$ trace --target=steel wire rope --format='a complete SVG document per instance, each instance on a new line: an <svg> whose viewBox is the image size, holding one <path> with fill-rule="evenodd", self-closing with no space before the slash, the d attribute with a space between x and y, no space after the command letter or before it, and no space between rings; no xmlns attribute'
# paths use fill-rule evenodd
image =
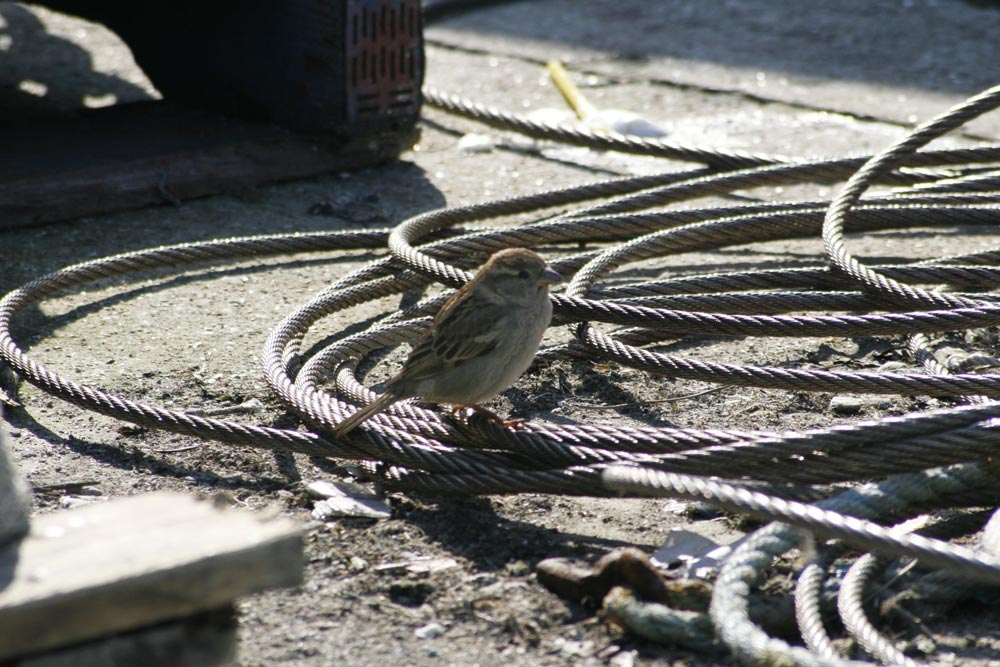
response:
<svg viewBox="0 0 1000 667"><path fill-rule="evenodd" d="M806 652L769 637L753 624L746 613L746 598L749 593L749 585L759 577L762 569L770 563L770 557L792 546L787 542L776 547L766 544L772 533L786 531L779 523L754 534L754 538L741 546L741 558L730 558L720 578L720 584L725 577L725 585L717 585L713 603L713 617L720 632L727 643L738 655L751 662L766 660L773 652L796 664L823 664L840 661L831 652L820 631L818 637L813 627L813 643L819 650L813 653ZM824 231L824 238L831 253L840 255L837 262L849 265L850 272L886 289L901 292L908 297L923 297L918 293L910 293L906 287L881 280L882 276L871 275L842 248L842 220L836 220L836 214L832 207ZM860 195L861 186L851 185L838 201L845 202L841 207L848 208ZM927 125L937 131L958 125L940 119ZM665 485L663 478L641 480L647 486ZM891 165L894 161L875 157L869 165ZM905 140L886 153L900 152L899 147L918 142ZM631 474L634 482L638 474L634 471L621 471L621 475ZM971 106L967 104L954 113L960 116ZM877 168L873 167L858 173L867 173L870 178ZM934 133L919 129L916 136ZM755 547L759 556L753 556ZM955 301L946 301L952 306ZM613 476L610 483L616 484ZM814 579L807 578L807 584Z"/></svg>
<svg viewBox="0 0 1000 667"><path fill-rule="evenodd" d="M676 376L800 390L924 393L946 397L999 395L997 377L980 374L849 373L732 366L670 358L597 337L590 322L613 323L673 335L921 334L995 324L999 308L982 295L933 293L910 285L929 281L979 287L997 283L996 254L950 267L942 260L872 270L848 253L842 235L850 230L906 227L910 216L922 215L920 224L989 224L996 221L998 199L989 176L952 170L928 171L927 167L957 167L1000 160L998 146L913 152L936 136L995 106L1000 96L993 88L928 124L880 156L791 163L784 158L702 149L545 126L428 91L429 102L483 121L532 134L597 147L700 162L710 168L608 181L418 215L388 231L276 235L176 245L110 257L69 267L15 290L0 300L0 361L43 390L80 406L135 423L235 444L374 462L368 470L395 488L457 493L513 493L525 491L599 495L615 492L603 485L617 474L670 475L663 471L644 472L634 464L731 459L745 472L756 448L785 447L792 453L803 438L733 431L530 423L520 432L475 420L448 422L432 411L402 406L403 417L380 417L340 442L320 435L369 391L355 382L350 369L356 358L401 340L402 331L415 332L421 320L386 321L344 343L342 358L324 349L303 361L300 343L316 322L339 309L438 282L454 287L470 278L466 270L443 260L462 261L461 253L483 254L502 245L616 241L640 233L637 240L580 256L567 264L575 275L568 294L554 297L560 323L576 322L581 348L591 359L612 359ZM28 305L75 286L142 271L287 253L388 246L391 255L337 282L273 330L265 346L264 372L278 395L321 434L247 425L143 405L61 377L22 351L10 331L14 317ZM822 203L799 202L708 210L635 212L759 186L849 179L821 224L822 238L840 273L816 268L771 271L755 287L780 290L795 282L811 289L833 277L841 288L862 285L868 294L818 296L811 305L799 294L792 308L884 303L887 312L857 316L784 317L757 313L719 313L655 307L605 298L616 290L689 290L714 292L724 283L743 291L755 279L737 274L676 278L653 285L596 285L618 263L679 251L815 233ZM749 509L888 552L911 555L995 582L996 563L938 541L894 536L879 527L836 512L742 490L725 497L743 512ZM950 463L944 452L958 444L969 451L958 456L985 456L994 436L995 403L948 409L862 426L865 439L879 434L878 446L906 447L913 466ZM417 247L430 235L461 225L607 198L613 198L531 224L474 232ZM760 650L786 651L772 639L746 634L746 624L735 623L727 640L739 655L760 658ZM872 458L851 444L849 427L809 436L816 450ZM753 560L793 544L778 530L755 534L740 556ZM717 588L721 601L742 581L760 574L737 558ZM348 402L318 386L324 371L344 360L334 387L349 390ZM888 200L860 198L874 182L911 187ZM848 464L845 480L870 479L873 468ZM606 473L608 465L624 461L633 467ZM981 464L962 464L951 469L981 471ZM742 605L738 595L718 609ZM976 192L956 191L965 182ZM751 452L745 461L735 452Z"/></svg>
<svg viewBox="0 0 1000 667"><path fill-rule="evenodd" d="M878 484L869 484L811 505L785 501L735 486L701 478L633 468L614 468L604 473L609 489L666 496L709 499L714 503L785 522L771 524L751 534L724 563L714 590L711 612L720 636L737 655L750 664L772 663L808 665L846 664L828 647L818 616L815 595L805 594L811 601L796 613L806 615L810 635L820 649L810 653L768 635L749 618L748 600L752 585L763 577L773 558L803 542L801 527L822 535L833 535L855 546L873 548L881 554L915 556L918 550L926 561L968 575L975 570L985 580L1000 576L1000 563L994 557L936 540L913 536L930 551L901 546L910 539L862 520L895 516L908 509L919 509L964 496L972 489L990 489L985 498L996 503L997 495L992 483L995 469L973 464L896 476ZM806 580L818 594L816 569L811 570Z"/></svg>
<svg viewBox="0 0 1000 667"><path fill-rule="evenodd" d="M897 665L904 667L920 667L927 664L909 657L878 630L868 617L864 607L864 589L870 578L883 563L874 553L866 553L854 562L841 582L838 598L838 610L849 635L857 641L867 653L877 658L881 663Z"/></svg>
<svg viewBox="0 0 1000 667"><path fill-rule="evenodd" d="M856 560L845 573L837 593L837 607L847 633L869 653L883 663L915 666L924 664L909 657L891 640L878 630L867 614L865 590L876 571L887 564L886 560L873 553L867 553ZM897 605L900 598L915 599L931 596L937 601L967 599L973 595L974 583L958 578L955 573L947 570L938 570L922 576L899 595L893 597L888 607L883 604L883 613ZM972 515L954 515L949 519L936 524L924 522L904 521L892 529L905 532L917 530L923 533L934 533L940 536L966 534L969 521L981 518L982 512ZM910 570L910 563L902 562L896 567L902 574ZM992 551L985 536L979 547L988 553ZM984 536L990 532L990 520L983 532Z"/></svg>
<svg viewBox="0 0 1000 667"><path fill-rule="evenodd" d="M509 203L502 203L496 206L504 211L511 210ZM210 256L207 247L204 254L197 258L198 259L203 260ZM176 262L178 258L171 257L163 263L172 264ZM536 204L541 197L535 197L532 205ZM479 216L479 211L470 218L474 219ZM576 195L586 191L584 190L577 189ZM127 263L127 258L122 258L122 263ZM621 190L622 186L615 186L617 190ZM284 250L294 250L298 248L286 248ZM476 207L481 211L482 207Z"/></svg>
<svg viewBox="0 0 1000 667"><path fill-rule="evenodd" d="M852 175L832 202L824 221L823 238L830 259L842 270L868 288L905 303L925 303L935 307L951 308L965 306L976 302L963 298L917 289L895 281L868 268L847 249L844 237L844 224L847 217L869 187L883 174L905 161L908 156L934 139L995 108L1000 104L1000 86L995 86L976 95L922 125L899 141L868 161Z"/></svg>

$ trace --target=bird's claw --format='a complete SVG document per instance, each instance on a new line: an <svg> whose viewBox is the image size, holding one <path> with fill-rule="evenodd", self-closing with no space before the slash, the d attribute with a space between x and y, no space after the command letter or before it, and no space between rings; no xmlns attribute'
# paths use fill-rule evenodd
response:
<svg viewBox="0 0 1000 667"><path fill-rule="evenodd" d="M458 417L462 411L467 411L472 414L467 415L467 419L476 416L487 420L499 426L516 430L520 430L527 421L523 419L506 420L488 409L478 405L473 404L471 405L454 405L451 410L453 417Z"/></svg>

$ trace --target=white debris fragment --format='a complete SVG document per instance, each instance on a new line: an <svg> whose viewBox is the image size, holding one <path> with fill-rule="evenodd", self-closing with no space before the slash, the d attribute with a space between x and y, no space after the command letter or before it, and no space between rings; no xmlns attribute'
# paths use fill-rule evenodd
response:
<svg viewBox="0 0 1000 667"><path fill-rule="evenodd" d="M458 141L456 145L459 151L472 154L479 154L488 153L493 150L495 143L494 139L488 135L476 133L468 133L461 137Z"/></svg>
<svg viewBox="0 0 1000 667"><path fill-rule="evenodd" d="M347 482L338 482L319 480L307 484L306 488L309 493L323 499L315 502L311 517L316 520L325 521L332 518L343 517L386 519L391 516L391 508L371 490L361 485Z"/></svg>
<svg viewBox="0 0 1000 667"><path fill-rule="evenodd" d="M635 650L630 650L628 651L622 651L613 656L608 663L610 667L634 667L639 652Z"/></svg>
<svg viewBox="0 0 1000 667"><path fill-rule="evenodd" d="M621 134L649 138L659 138L667 135L667 131L656 123L633 112L620 109L601 109L586 117L583 123L588 128L600 131L609 131Z"/></svg>
<svg viewBox="0 0 1000 667"><path fill-rule="evenodd" d="M413 631L415 636L420 639L434 639L443 635L448 630L443 625L437 622L431 622Z"/></svg>
<svg viewBox="0 0 1000 667"><path fill-rule="evenodd" d="M663 543L652 556L653 565L660 567L669 567L679 562L693 560L704 556L719 547L717 543L699 534L679 528L672 528Z"/></svg>
<svg viewBox="0 0 1000 667"><path fill-rule="evenodd" d="M378 572L400 572L405 571L414 574L427 574L459 567L459 562L452 558L444 557L417 556L408 560L383 563L375 566L374 570Z"/></svg>
<svg viewBox="0 0 1000 667"><path fill-rule="evenodd" d="M68 509L85 506L95 502L99 499L92 496L70 495L62 495L59 500L60 507L64 509Z"/></svg>
<svg viewBox="0 0 1000 667"><path fill-rule="evenodd" d="M342 481L317 480L307 484L305 488L308 493L313 496L320 499L348 496L352 497L367 498L379 498L374 489L358 483Z"/></svg>
<svg viewBox="0 0 1000 667"><path fill-rule="evenodd" d="M677 528L670 530L663 544L652 556L652 563L658 567L666 567L676 563L682 563L684 567L684 578L713 579L717 574L719 566L732 552L735 547L741 540L737 540L731 544L721 544L691 531Z"/></svg>

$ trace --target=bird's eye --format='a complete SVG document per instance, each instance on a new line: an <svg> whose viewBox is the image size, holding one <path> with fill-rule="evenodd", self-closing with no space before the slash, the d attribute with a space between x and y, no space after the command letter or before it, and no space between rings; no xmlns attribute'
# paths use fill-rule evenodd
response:
<svg viewBox="0 0 1000 667"><path fill-rule="evenodd" d="M518 277L523 280L527 280L530 276L529 272L525 270L520 270L518 273Z"/></svg>

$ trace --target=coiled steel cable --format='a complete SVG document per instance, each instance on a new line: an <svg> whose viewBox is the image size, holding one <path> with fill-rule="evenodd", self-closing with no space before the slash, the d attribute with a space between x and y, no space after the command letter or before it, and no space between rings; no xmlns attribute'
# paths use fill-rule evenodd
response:
<svg viewBox="0 0 1000 667"><path fill-rule="evenodd" d="M373 462L367 468L389 487L443 493L646 494L667 475L692 495L711 487L714 500L855 542L880 553L907 555L991 582L1000 582L996 561L939 541L895 536L882 527L850 516L892 516L892 497L840 494L832 505L808 505L695 477L707 475L761 482L794 482L821 488L830 482L863 481L900 473L934 493L903 493L904 483L887 486L906 497L900 508L948 502L982 487L1000 432L993 424L1000 405L980 399L968 405L800 433L785 434L531 421L513 430L476 417L457 419L405 402L371 419L343 440L327 435L352 406L373 396L357 375L367 359L416 335L442 297L434 295L403 312L387 314L367 330L308 353L300 345L315 324L332 313L387 296L422 291L437 281L453 288L469 280L468 268L502 246L546 246L566 252L582 243L612 244L554 260L571 281L566 293L553 295L556 323L573 325L576 340L540 355L609 360L660 374L716 383L807 391L919 394L954 399L1000 396L1000 373L870 373L719 364L646 350L639 345L679 337L911 335L963 330L1000 324L1000 306L992 294L931 292L923 286L944 284L960 290L994 288L1000 280L997 251L883 267L866 267L845 248L844 233L925 226L994 225L1000 218L1000 198L983 166L1000 161L1000 146L914 152L928 141L997 105L1000 91L991 89L922 128L881 156L807 161L693 148L534 123L432 91L425 93L430 104L492 124L544 138L703 163L707 168L614 180L420 214L388 230L262 236L156 248L77 264L23 286L0 299L0 361L40 388L79 406L135 423L234 444ZM263 366L268 385L313 429L306 433L206 418L138 403L62 377L25 353L11 334L12 321L27 307L66 289L115 276L275 254L385 247L390 255L339 280L278 323L264 345ZM775 556L799 542L802 534L781 526L756 533L723 568L712 613L739 620L719 632L736 654L750 661L781 655L801 664L841 664L829 651L810 652L765 636L740 614L751 586ZM674 278L643 283L612 281L630 263L772 239L823 238L831 264ZM672 209L673 205L760 186L846 179L849 185L828 210L825 201ZM533 223L513 225L503 219L584 204ZM860 198L869 184L903 187L887 196ZM459 226L489 221L495 227L470 233ZM599 322L627 327L608 333L597 329ZM948 485L960 476L967 485Z"/></svg>
<svg viewBox="0 0 1000 667"><path fill-rule="evenodd" d="M826 637L814 601L817 596L820 573L817 566L810 566L803 575L797 600L798 614L812 652L807 652L768 636L749 619L746 602L751 586L769 566L772 558L795 545L795 534L782 524L774 524L756 533L727 560L716 586L712 609L719 633L737 655L753 664L777 662L810 665L843 664ZM937 299L889 280L865 267L844 249L841 227L847 210L856 203L861 192L879 168L894 164L899 155L927 142L935 133L958 126L957 118L963 121L994 106L1000 98L1000 89L992 89L919 129L914 135L917 139L908 138L868 164L836 201L827 217L824 236L828 249L843 270L864 282L867 287L884 289L909 300L952 305L965 303L958 300ZM881 657L904 664L913 663L884 640L857 613L858 605L849 603L841 607L850 618L844 620L863 638L867 647ZM609 479L612 484L625 484L626 488L661 488L674 481L660 477L643 479L637 471L621 471ZM955 468L955 472L978 474L981 469L976 465ZM874 556L866 556L865 565L854 566L863 569L874 562ZM980 562L993 560L987 556L975 556ZM846 599L858 602L849 589ZM986 405L981 398L975 396L975 402ZM854 580L864 580L859 574Z"/></svg>

